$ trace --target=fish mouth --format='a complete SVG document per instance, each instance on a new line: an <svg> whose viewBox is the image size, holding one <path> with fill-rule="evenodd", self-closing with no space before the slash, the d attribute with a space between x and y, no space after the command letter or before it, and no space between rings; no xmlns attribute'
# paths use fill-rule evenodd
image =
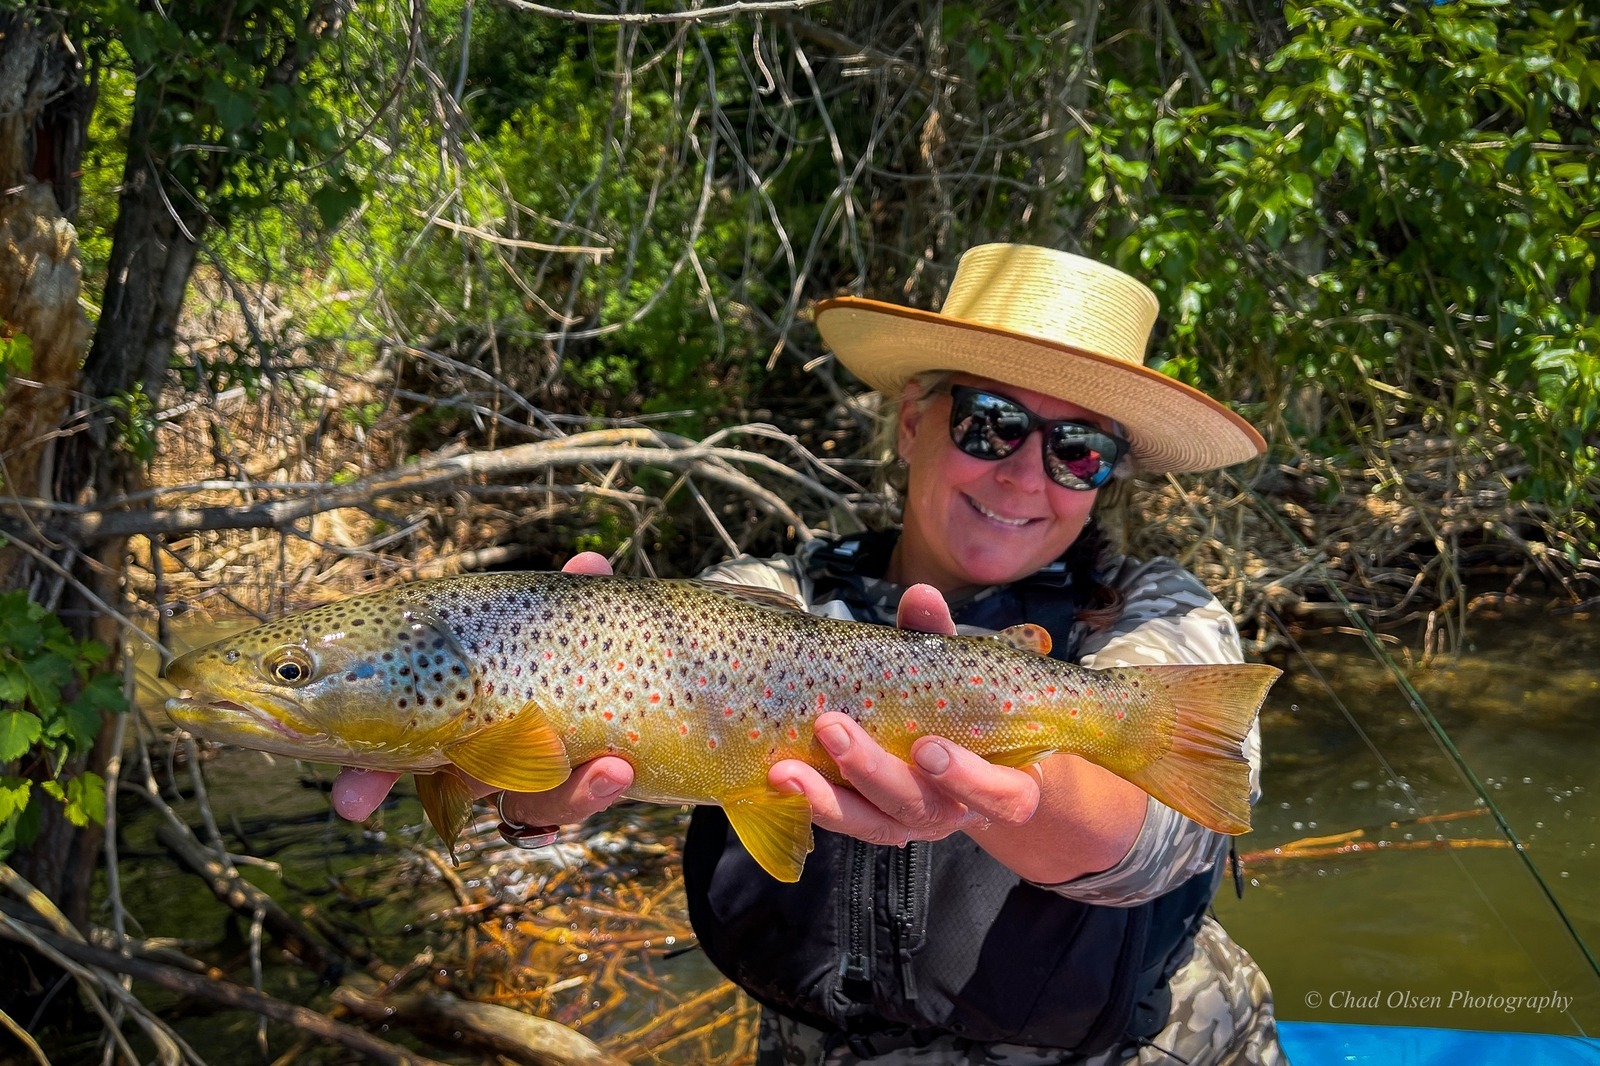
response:
<svg viewBox="0 0 1600 1066"><path fill-rule="evenodd" d="M180 690L178 695L167 700L165 706L166 713L181 726L202 735L215 732L217 727L284 738L302 743L326 739L326 734L306 727L284 708L276 706L262 706Z"/></svg>

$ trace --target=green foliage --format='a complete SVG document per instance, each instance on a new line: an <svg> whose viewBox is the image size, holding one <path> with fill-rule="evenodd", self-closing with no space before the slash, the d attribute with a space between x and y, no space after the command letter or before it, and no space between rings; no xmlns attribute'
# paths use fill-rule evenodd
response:
<svg viewBox="0 0 1600 1066"><path fill-rule="evenodd" d="M68 772L69 757L87 752L93 744L105 715L125 712L126 704L116 676L94 671L106 659L106 649L95 642L76 640L56 617L28 599L22 590L0 596L0 860L33 840L45 802L59 803L74 826L105 822L104 780L92 772Z"/></svg>

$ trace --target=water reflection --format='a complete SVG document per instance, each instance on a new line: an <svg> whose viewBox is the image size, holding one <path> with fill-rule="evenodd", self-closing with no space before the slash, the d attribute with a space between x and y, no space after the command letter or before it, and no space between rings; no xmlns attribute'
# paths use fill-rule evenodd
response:
<svg viewBox="0 0 1600 1066"><path fill-rule="evenodd" d="M1501 833L1383 668L1354 637L1321 643L1308 655L1329 686L1296 664L1276 690L1264 718L1264 797L1241 851L1254 853L1242 902L1226 891L1216 907L1229 929L1261 962L1273 983L1282 1017L1484 1029L1600 1033L1600 984L1536 882ZM1600 774L1591 743L1600 697L1600 629L1589 615L1556 616L1530 610L1474 624L1474 645L1454 660L1410 676L1528 850L1529 856L1585 940L1600 946L1600 892L1595 847L1600 814ZM1357 833L1289 859L1272 855L1273 849L1306 838ZM1370 749L1338 708L1340 701L1371 741ZM1348 844L1371 850L1337 853Z"/></svg>

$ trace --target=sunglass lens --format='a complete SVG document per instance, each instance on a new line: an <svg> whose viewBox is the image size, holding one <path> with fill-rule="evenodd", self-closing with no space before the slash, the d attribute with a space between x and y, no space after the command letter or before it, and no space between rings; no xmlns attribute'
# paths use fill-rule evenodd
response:
<svg viewBox="0 0 1600 1066"><path fill-rule="evenodd" d="M1002 397L963 389L955 394L951 417L951 435L955 443L967 454L986 459L999 459L1010 455L1031 431L1032 419L1026 409Z"/></svg>
<svg viewBox="0 0 1600 1066"><path fill-rule="evenodd" d="M1119 451L1115 438L1087 427L1068 424L1054 425L1045 453L1046 467L1052 478L1065 487L1077 489L1094 489L1104 484L1111 476Z"/></svg>

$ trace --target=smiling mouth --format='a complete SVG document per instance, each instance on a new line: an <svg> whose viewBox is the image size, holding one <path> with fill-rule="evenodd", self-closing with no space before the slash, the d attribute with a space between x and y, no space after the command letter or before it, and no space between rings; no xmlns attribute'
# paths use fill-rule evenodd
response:
<svg viewBox="0 0 1600 1066"><path fill-rule="evenodd" d="M1002 516L988 509L970 496L964 496L970 506L982 516L992 521L1011 528L1022 528L1037 520L1029 518L1010 518Z"/></svg>

